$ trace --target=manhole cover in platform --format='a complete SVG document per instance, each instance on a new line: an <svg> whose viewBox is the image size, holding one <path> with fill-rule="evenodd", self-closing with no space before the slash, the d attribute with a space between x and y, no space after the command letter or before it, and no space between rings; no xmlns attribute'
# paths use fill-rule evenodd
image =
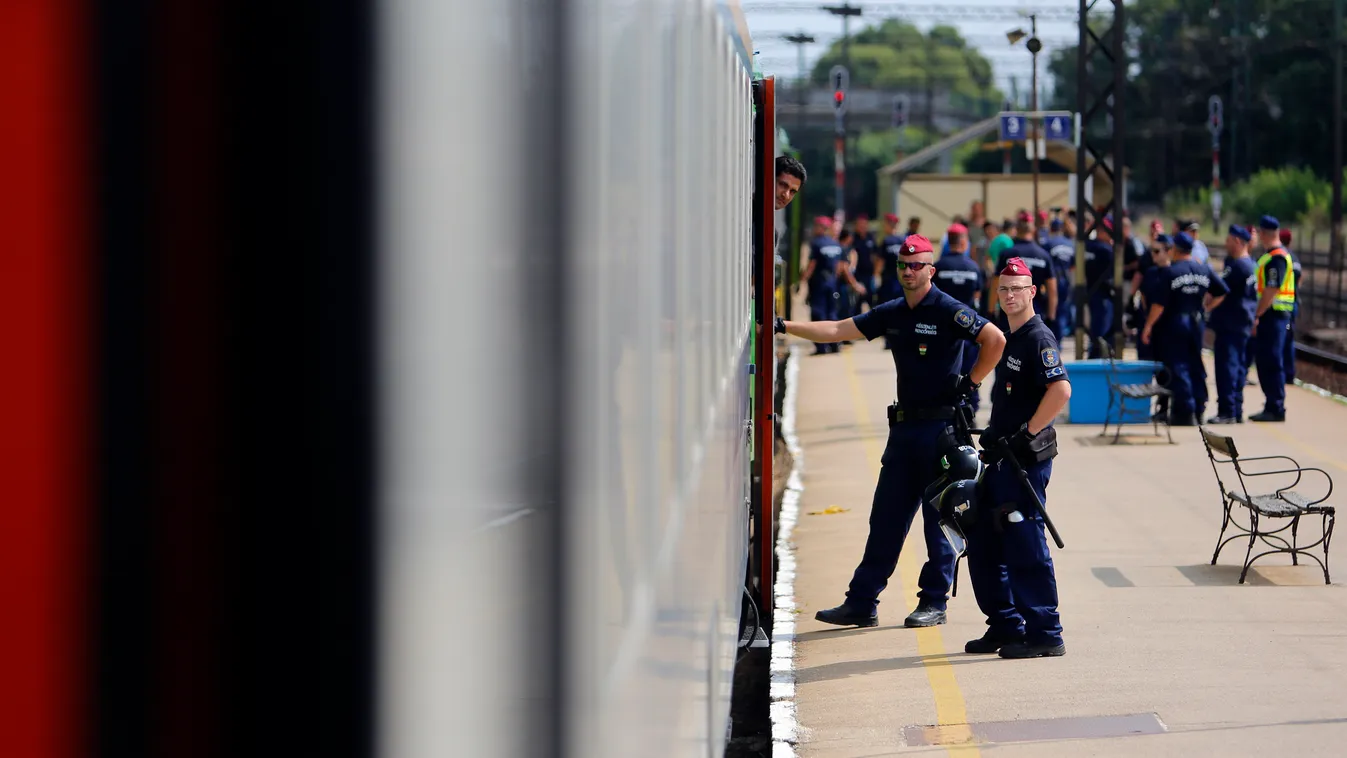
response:
<svg viewBox="0 0 1347 758"><path fill-rule="evenodd" d="M1097 739L1166 733L1167 729L1155 713L1129 715L1027 720L932 726L910 726L903 729L905 741L908 746L934 746L964 744L992 744L1077 739Z"/></svg>

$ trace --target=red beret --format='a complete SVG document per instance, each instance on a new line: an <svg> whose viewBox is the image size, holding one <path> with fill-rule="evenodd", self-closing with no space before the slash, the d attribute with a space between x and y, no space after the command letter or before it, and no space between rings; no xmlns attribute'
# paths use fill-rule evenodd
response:
<svg viewBox="0 0 1347 758"><path fill-rule="evenodd" d="M884 220L897 225L900 221L900 217L893 213L889 213L884 215Z"/></svg>
<svg viewBox="0 0 1347 758"><path fill-rule="evenodd" d="M906 237L899 255L911 255L923 253L933 253L934 251L932 244L927 238L919 234L911 234Z"/></svg>
<svg viewBox="0 0 1347 758"><path fill-rule="evenodd" d="M1004 266L1000 272L999 276L1031 276L1029 269L1020 257L1014 257L1007 260Z"/></svg>
<svg viewBox="0 0 1347 758"><path fill-rule="evenodd" d="M826 216L820 216L815 218L814 223L817 225L831 226L834 221L832 217Z"/></svg>
<svg viewBox="0 0 1347 758"><path fill-rule="evenodd" d="M1046 221L1049 216L1048 212L1044 210L1039 210L1037 213L1037 218L1040 220Z"/></svg>
<svg viewBox="0 0 1347 758"><path fill-rule="evenodd" d="M951 235L959 234L960 235L966 235L968 231L967 227L959 223L954 223L948 228L947 233Z"/></svg>
<svg viewBox="0 0 1347 758"><path fill-rule="evenodd" d="M1287 245L1291 244L1292 238L1292 233L1290 229L1286 228L1279 229L1279 240L1283 245Z"/></svg>
<svg viewBox="0 0 1347 758"><path fill-rule="evenodd" d="M1026 211L1019 211L1016 217L1017 221L1022 222L1027 222L1031 220L1030 214Z"/></svg>

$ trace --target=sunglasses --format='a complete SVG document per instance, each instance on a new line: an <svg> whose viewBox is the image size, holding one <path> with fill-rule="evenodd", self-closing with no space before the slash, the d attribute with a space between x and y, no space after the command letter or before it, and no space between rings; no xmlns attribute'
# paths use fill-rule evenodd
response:
<svg viewBox="0 0 1347 758"><path fill-rule="evenodd" d="M914 262L898 261L897 266L899 270L906 270L919 271L928 266L934 266L934 263L924 262Z"/></svg>

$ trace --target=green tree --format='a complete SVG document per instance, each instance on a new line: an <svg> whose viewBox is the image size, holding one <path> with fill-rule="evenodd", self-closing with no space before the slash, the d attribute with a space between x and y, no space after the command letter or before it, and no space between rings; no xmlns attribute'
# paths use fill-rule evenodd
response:
<svg viewBox="0 0 1347 758"><path fill-rule="evenodd" d="M853 34L849 50L850 85L855 88L948 92L952 101L980 115L990 115L999 109L1004 97L994 85L992 64L968 44L953 26L936 26L924 34L910 23L895 19L887 19ZM850 212L872 211L877 203L875 171L894 160L898 143L895 130L881 130L853 136L847 165ZM833 143L831 134L812 132L798 135L798 144L812 175L802 194L810 213L829 212L834 208ZM929 116L918 106L911 115L913 125L908 127L906 151L911 152L941 137L932 130ZM840 39L818 59L810 76L814 85L827 88L830 68L845 61ZM970 154L977 149L970 145L963 152ZM956 165L962 165L961 154L956 154ZM934 164L924 170L935 171Z"/></svg>
<svg viewBox="0 0 1347 758"><path fill-rule="evenodd" d="M1178 191L1211 185L1211 137L1206 126L1209 96L1218 95L1224 100L1225 127L1221 139L1222 178L1225 183L1251 176L1262 168L1304 167L1322 179L1331 176L1331 136L1333 21L1333 0L1158 0L1138 0L1128 5L1125 55L1128 77L1124 95L1127 164L1131 172L1131 193L1134 200L1157 200ZM1051 107L1077 109L1075 48L1052 53L1047 68L1056 83L1051 99ZM1095 92L1102 92L1111 75L1110 63L1101 53L1094 54L1090 80ZM1092 125L1097 135L1103 127L1102 119Z"/></svg>

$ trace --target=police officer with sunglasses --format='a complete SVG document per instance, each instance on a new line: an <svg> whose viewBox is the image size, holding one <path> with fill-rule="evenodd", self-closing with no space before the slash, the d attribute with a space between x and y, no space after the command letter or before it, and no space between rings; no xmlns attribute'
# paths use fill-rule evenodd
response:
<svg viewBox="0 0 1347 758"><path fill-rule="evenodd" d="M928 559L919 576L919 606L904 620L907 627L925 627L945 623L947 599L954 573L955 553L938 526L939 514L931 503L923 504L923 489L941 474L936 440L953 422L956 407L975 391L1000 359L1005 342L1004 334L970 308L931 284L935 273L933 247L926 237L913 233L903 241L896 264L903 296L847 320L814 322L777 321L775 330L825 344L857 339L887 337L898 374L897 403L890 407L888 440L872 504L869 533L864 552L842 605L818 612L815 619L831 624L868 627L878 625L877 600L895 569L904 540L918 509L922 509ZM966 375L960 373L963 348L969 342L979 346L978 358Z"/></svg>

